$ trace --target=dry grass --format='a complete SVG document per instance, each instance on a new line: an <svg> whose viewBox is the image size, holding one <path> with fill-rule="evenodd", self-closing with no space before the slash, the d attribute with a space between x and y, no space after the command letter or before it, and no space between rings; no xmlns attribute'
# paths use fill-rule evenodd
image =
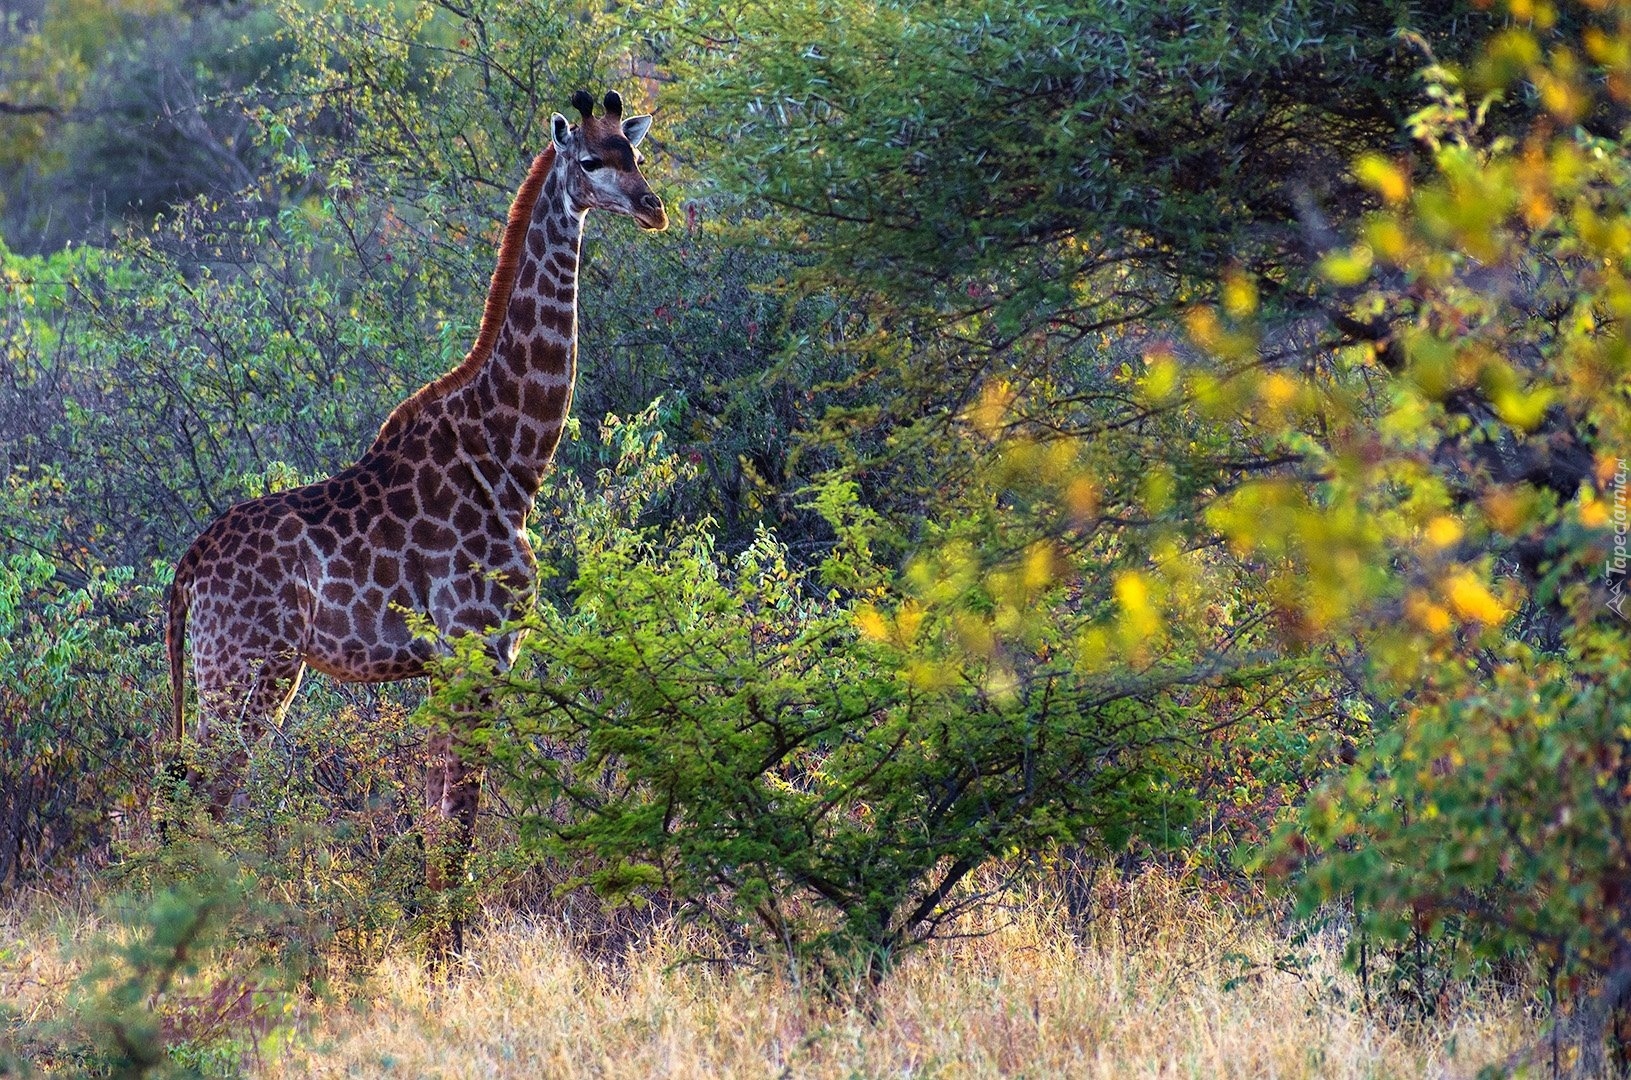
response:
<svg viewBox="0 0 1631 1080"><path fill-rule="evenodd" d="M1328 938L1313 942L1310 967L1299 977L1266 966L1290 947L1267 919L1247 920L1220 906L1183 896L1164 877L1148 876L1120 890L1080 945L1039 912L1021 912L991 935L948 944L912 957L888 984L874 1014L814 1002L780 977L686 966L680 942L662 939L644 946L615 974L587 962L552 928L512 923L487 934L474 953L479 973L445 986L412 962L393 961L377 976L377 994L356 1006L320 1016L304 1046L270 1071L281 1076L397 1075L451 1077L1251 1076L1338 1078L1472 1073L1515 1043L1526 1027L1517 1007L1470 1004L1440 1024L1394 1029L1368 1019L1356 1005L1357 984L1339 968L1340 944ZM1255 970L1236 990L1223 987L1244 970Z"/></svg>
<svg viewBox="0 0 1631 1080"><path fill-rule="evenodd" d="M1326 936L1300 946L1307 965L1298 975L1273 969L1272 960L1294 948L1281 927L1183 891L1157 874L1100 892L1101 912L1080 942L1071 938L1043 911L1019 911L986 936L949 942L911 957L889 982L873 1012L820 1002L779 976L690 965L678 935L658 935L614 965L589 961L556 926L502 922L477 941L466 975L445 983L408 958L389 960L350 1003L305 1010L293 1047L258 1070L279 1077L971 1077L987 1076L1406 1077L1473 1074L1533 1030L1515 1003L1474 998L1434 1023L1390 1028L1358 1008L1358 985L1340 966L1340 943ZM0 950L13 950L0 969L0 999L35 1015L56 1006L73 972L36 913L0 915ZM84 933L68 929L76 913L56 915L57 936Z"/></svg>
<svg viewBox="0 0 1631 1080"><path fill-rule="evenodd" d="M98 921L81 899L59 900L43 894L23 898L10 907L0 907L0 1003L26 1024L43 1023L55 1015L79 971L72 957L71 943L78 936L88 937L98 931Z"/></svg>

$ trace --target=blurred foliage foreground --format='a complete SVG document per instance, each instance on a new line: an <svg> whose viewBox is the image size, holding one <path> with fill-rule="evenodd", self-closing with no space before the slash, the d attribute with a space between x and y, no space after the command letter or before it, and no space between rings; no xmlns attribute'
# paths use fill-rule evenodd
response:
<svg viewBox="0 0 1631 1080"><path fill-rule="evenodd" d="M419 916L415 733L479 695L494 706L467 736L484 752L492 808L464 896L567 914L606 947L655 914L708 921L726 962L780 964L831 992L877 986L898 957L1029 874L1060 872L1067 906L1093 868L1160 858L1226 888L1286 884L1308 914L1352 918L1352 960L1394 1016L1435 1011L1477 975L1548 1009L1553 1036L1503 1064L1624 1073L1631 1062L1631 642L1625 602L1631 385L1631 8L1605 1L1423 15L1385 5L1121 5L781 6L722 15L643 5L610 16L334 3L222 12L155 9L230 87L171 127L187 153L234 150L231 192L170 192L164 219L50 253L37 184L10 205L41 255L3 254L0 620L0 890L69 879L100 864L154 904L84 985L97 1067L133 1075L174 1064L159 1016L195 941L233 942L255 967L200 1008L249 1016L371 965ZM254 753L252 810L217 827L165 794L177 840L154 847L151 745L164 714L155 613L168 562L200 524L238 497L318 476L346 461L393 402L463 353L509 183L558 87L601 82L634 71L664 96L658 137L687 226L641 250L610 229L587 249L580 412L607 421L568 445L535 524L546 583L513 671L464 646L449 656L437 692L317 687ZM165 65L149 45L94 56L49 17L0 58L51 99L6 130L0 165L42 178L100 135L76 104ZM204 26L229 16L272 28L246 52ZM874 67L883 54L902 69L884 100Z"/></svg>

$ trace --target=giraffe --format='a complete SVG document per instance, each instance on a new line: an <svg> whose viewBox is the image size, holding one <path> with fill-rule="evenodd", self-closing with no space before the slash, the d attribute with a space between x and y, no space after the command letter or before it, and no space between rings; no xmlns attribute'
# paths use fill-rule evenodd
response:
<svg viewBox="0 0 1631 1080"><path fill-rule="evenodd" d="M343 682L385 682L417 677L454 635L482 634L500 666L513 662L519 641L497 629L532 603L537 567L525 533L529 512L562 435L575 382L577 273L584 219L591 208L626 215L647 231L667 228L667 212L642 175L637 147L651 126L649 114L623 118L620 95L608 91L598 118L590 94L580 90L572 98L582 123L551 115L551 143L535 158L511 206L476 341L462 362L406 399L388 417L359 461L326 480L236 504L208 526L179 561L170 591L166 637L177 748L184 735L184 649L191 617L191 655L199 705L195 736L203 744L225 725L239 724L246 747L286 711L308 666ZM426 885L439 894L462 874L480 798L481 778L455 734L436 732L427 743ZM222 817L239 784L246 753L238 749L206 790L213 815ZM456 917L432 931L432 957L462 950L462 924ZM437 640L413 634L407 612L427 615Z"/></svg>

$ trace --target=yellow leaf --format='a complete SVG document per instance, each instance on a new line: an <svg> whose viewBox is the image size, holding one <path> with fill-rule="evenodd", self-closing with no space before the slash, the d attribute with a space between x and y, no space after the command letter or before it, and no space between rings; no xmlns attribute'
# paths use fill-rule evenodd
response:
<svg viewBox="0 0 1631 1080"><path fill-rule="evenodd" d="M1510 488L1497 488L1490 491L1481 501L1481 507L1490 526L1504 535L1516 535L1526 524L1530 515L1529 502Z"/></svg>
<svg viewBox="0 0 1631 1080"><path fill-rule="evenodd" d="M890 635L889 622L874 608L867 604L856 611L855 620L858 629L863 636L876 642L886 642Z"/></svg>
<svg viewBox="0 0 1631 1080"><path fill-rule="evenodd" d="M1583 498L1579 512L1579 519L1581 524L1589 528L1599 528L1607 525L1610 517L1607 504L1603 501L1592 498Z"/></svg>
<svg viewBox="0 0 1631 1080"><path fill-rule="evenodd" d="M1171 470L1163 465L1156 465L1149 468L1140 484L1140 493L1146 510L1153 516L1157 516L1167 511L1171 505L1176 487L1176 482Z"/></svg>
<svg viewBox="0 0 1631 1080"><path fill-rule="evenodd" d="M924 610L921 605L907 600L897 611L895 621L902 643L910 643L916 636L924 619Z"/></svg>
<svg viewBox="0 0 1631 1080"><path fill-rule="evenodd" d="M1173 394L1178 382L1179 369L1177 361L1169 352L1157 351L1146 355L1146 372L1140 384L1141 395L1148 404L1155 405L1163 404Z"/></svg>
<svg viewBox="0 0 1631 1080"><path fill-rule="evenodd" d="M919 689L931 691L944 689L954 684L956 680L956 670L946 664L920 659L913 659L907 666L905 675L908 682Z"/></svg>
<svg viewBox="0 0 1631 1080"><path fill-rule="evenodd" d="M1208 351L1214 351L1222 337L1222 327L1216 313L1211 307L1198 306L1191 309L1186 316L1186 325L1191 338L1195 344Z"/></svg>
<svg viewBox="0 0 1631 1080"><path fill-rule="evenodd" d="M1401 264L1409 255L1409 239L1399 222L1390 218L1380 218L1373 221L1366 227L1365 234L1374 254L1394 264Z"/></svg>
<svg viewBox="0 0 1631 1080"><path fill-rule="evenodd" d="M966 652L979 656L989 657L993 651L996 643L990 627L985 619L968 612L959 612L953 619L959 643Z"/></svg>
<svg viewBox="0 0 1631 1080"><path fill-rule="evenodd" d="M1405 599L1405 610L1408 617L1420 627L1435 635L1446 633L1453 624L1449 611L1420 592L1413 592Z"/></svg>
<svg viewBox="0 0 1631 1080"><path fill-rule="evenodd" d="M1318 268L1320 274L1333 284L1340 286L1356 286L1363 283L1369 277L1374 261L1374 255L1369 245L1361 243L1350 248L1333 250L1321 259Z"/></svg>
<svg viewBox="0 0 1631 1080"><path fill-rule="evenodd" d="M1108 634L1103 628L1093 627L1083 633L1078 641L1078 662L1085 669L1089 671L1097 670L1105 666L1111 657L1111 645Z"/></svg>
<svg viewBox="0 0 1631 1080"><path fill-rule="evenodd" d="M1134 640L1141 640L1152 636L1160 630L1161 620L1151 603L1149 584L1143 575L1134 571L1124 571L1117 575L1114 588L1118 603L1121 608L1123 624Z"/></svg>
<svg viewBox="0 0 1631 1080"><path fill-rule="evenodd" d="M1426 537L1431 546L1440 550L1452 547L1462 538L1464 531L1460 522L1455 518L1447 514L1441 514L1434 517L1428 524L1426 530Z"/></svg>
<svg viewBox="0 0 1631 1080"><path fill-rule="evenodd" d="M1063 493L1063 503L1077 522L1085 522L1096 515L1100 504L1100 490L1094 480L1086 476L1076 476L1069 481Z"/></svg>
<svg viewBox="0 0 1631 1080"><path fill-rule="evenodd" d="M1278 412L1297 399L1299 392L1299 386L1296 380L1280 372L1273 372L1261 379L1258 385L1258 394L1266 406Z"/></svg>
<svg viewBox="0 0 1631 1080"><path fill-rule="evenodd" d="M1035 592L1040 591L1052 583L1054 576L1054 561L1053 552L1049 544L1038 542L1030 545L1025 554L1021 575L1022 584L1028 591Z"/></svg>
<svg viewBox="0 0 1631 1080"><path fill-rule="evenodd" d="M986 383L982 389L979 401L969 409L967 416L969 420L981 434L989 438L993 437L1002 429L1016 396L1012 385L1005 380L997 379Z"/></svg>
<svg viewBox="0 0 1631 1080"><path fill-rule="evenodd" d="M1256 310L1258 302L1258 292L1254 281L1243 273L1229 273L1223 283L1222 299L1224 310L1233 318L1238 319L1246 317Z"/></svg>
<svg viewBox="0 0 1631 1080"><path fill-rule="evenodd" d="M1508 613L1506 609L1471 570L1462 569L1451 576L1445 585L1445 593L1451 607L1461 619L1477 621L1494 626L1504 621Z"/></svg>
<svg viewBox="0 0 1631 1080"><path fill-rule="evenodd" d="M1374 190L1390 205L1400 204L1409 196L1409 180L1404 170L1383 156L1375 154L1365 154L1355 163L1355 175L1363 183Z"/></svg>
<svg viewBox="0 0 1631 1080"><path fill-rule="evenodd" d="M1493 394L1491 403L1500 418L1514 427L1529 432L1539 425L1556 394L1550 387L1538 387L1526 392L1513 389Z"/></svg>

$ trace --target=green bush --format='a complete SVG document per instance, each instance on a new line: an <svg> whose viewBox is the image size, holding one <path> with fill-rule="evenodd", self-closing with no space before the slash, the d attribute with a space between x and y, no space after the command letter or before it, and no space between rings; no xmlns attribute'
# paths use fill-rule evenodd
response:
<svg viewBox="0 0 1631 1080"><path fill-rule="evenodd" d="M1192 802L1171 780L1191 742L1193 714L1175 688L1194 678L1154 674L1122 684L1079 677L1068 663L1041 664L1016 679L952 656L900 635L912 608L903 606L892 631L878 633L879 613L852 590L866 578L885 580L867 553L865 520L842 487L822 494L819 504L845 538L826 566L837 588L794 566L768 532L735 557L717 551L708 522L641 529L639 511L683 472L646 422L608 425L604 433L621 451L568 521L573 572L570 607L541 604L514 670L495 673L475 641L462 648L439 704L453 718L472 694L495 696L500 717L471 731L520 816L521 840L530 851L563 859L604 895L629 899L660 895L698 915L713 914L727 933L821 975L828 985L880 979L899 954L942 930L982 897L975 875L1010 854L1085 841L1116 851L1134 835L1166 843L1183 835Z"/></svg>
<svg viewBox="0 0 1631 1080"><path fill-rule="evenodd" d="M22 546L0 557L0 890L76 873L109 857L113 842L139 835L148 822L144 803L155 731L150 719L161 712L160 650L150 634L143 634L138 615L155 604L154 590L138 585L131 569L60 563L44 550ZM26 502L39 484L20 484L14 476L0 490L0 503Z"/></svg>

